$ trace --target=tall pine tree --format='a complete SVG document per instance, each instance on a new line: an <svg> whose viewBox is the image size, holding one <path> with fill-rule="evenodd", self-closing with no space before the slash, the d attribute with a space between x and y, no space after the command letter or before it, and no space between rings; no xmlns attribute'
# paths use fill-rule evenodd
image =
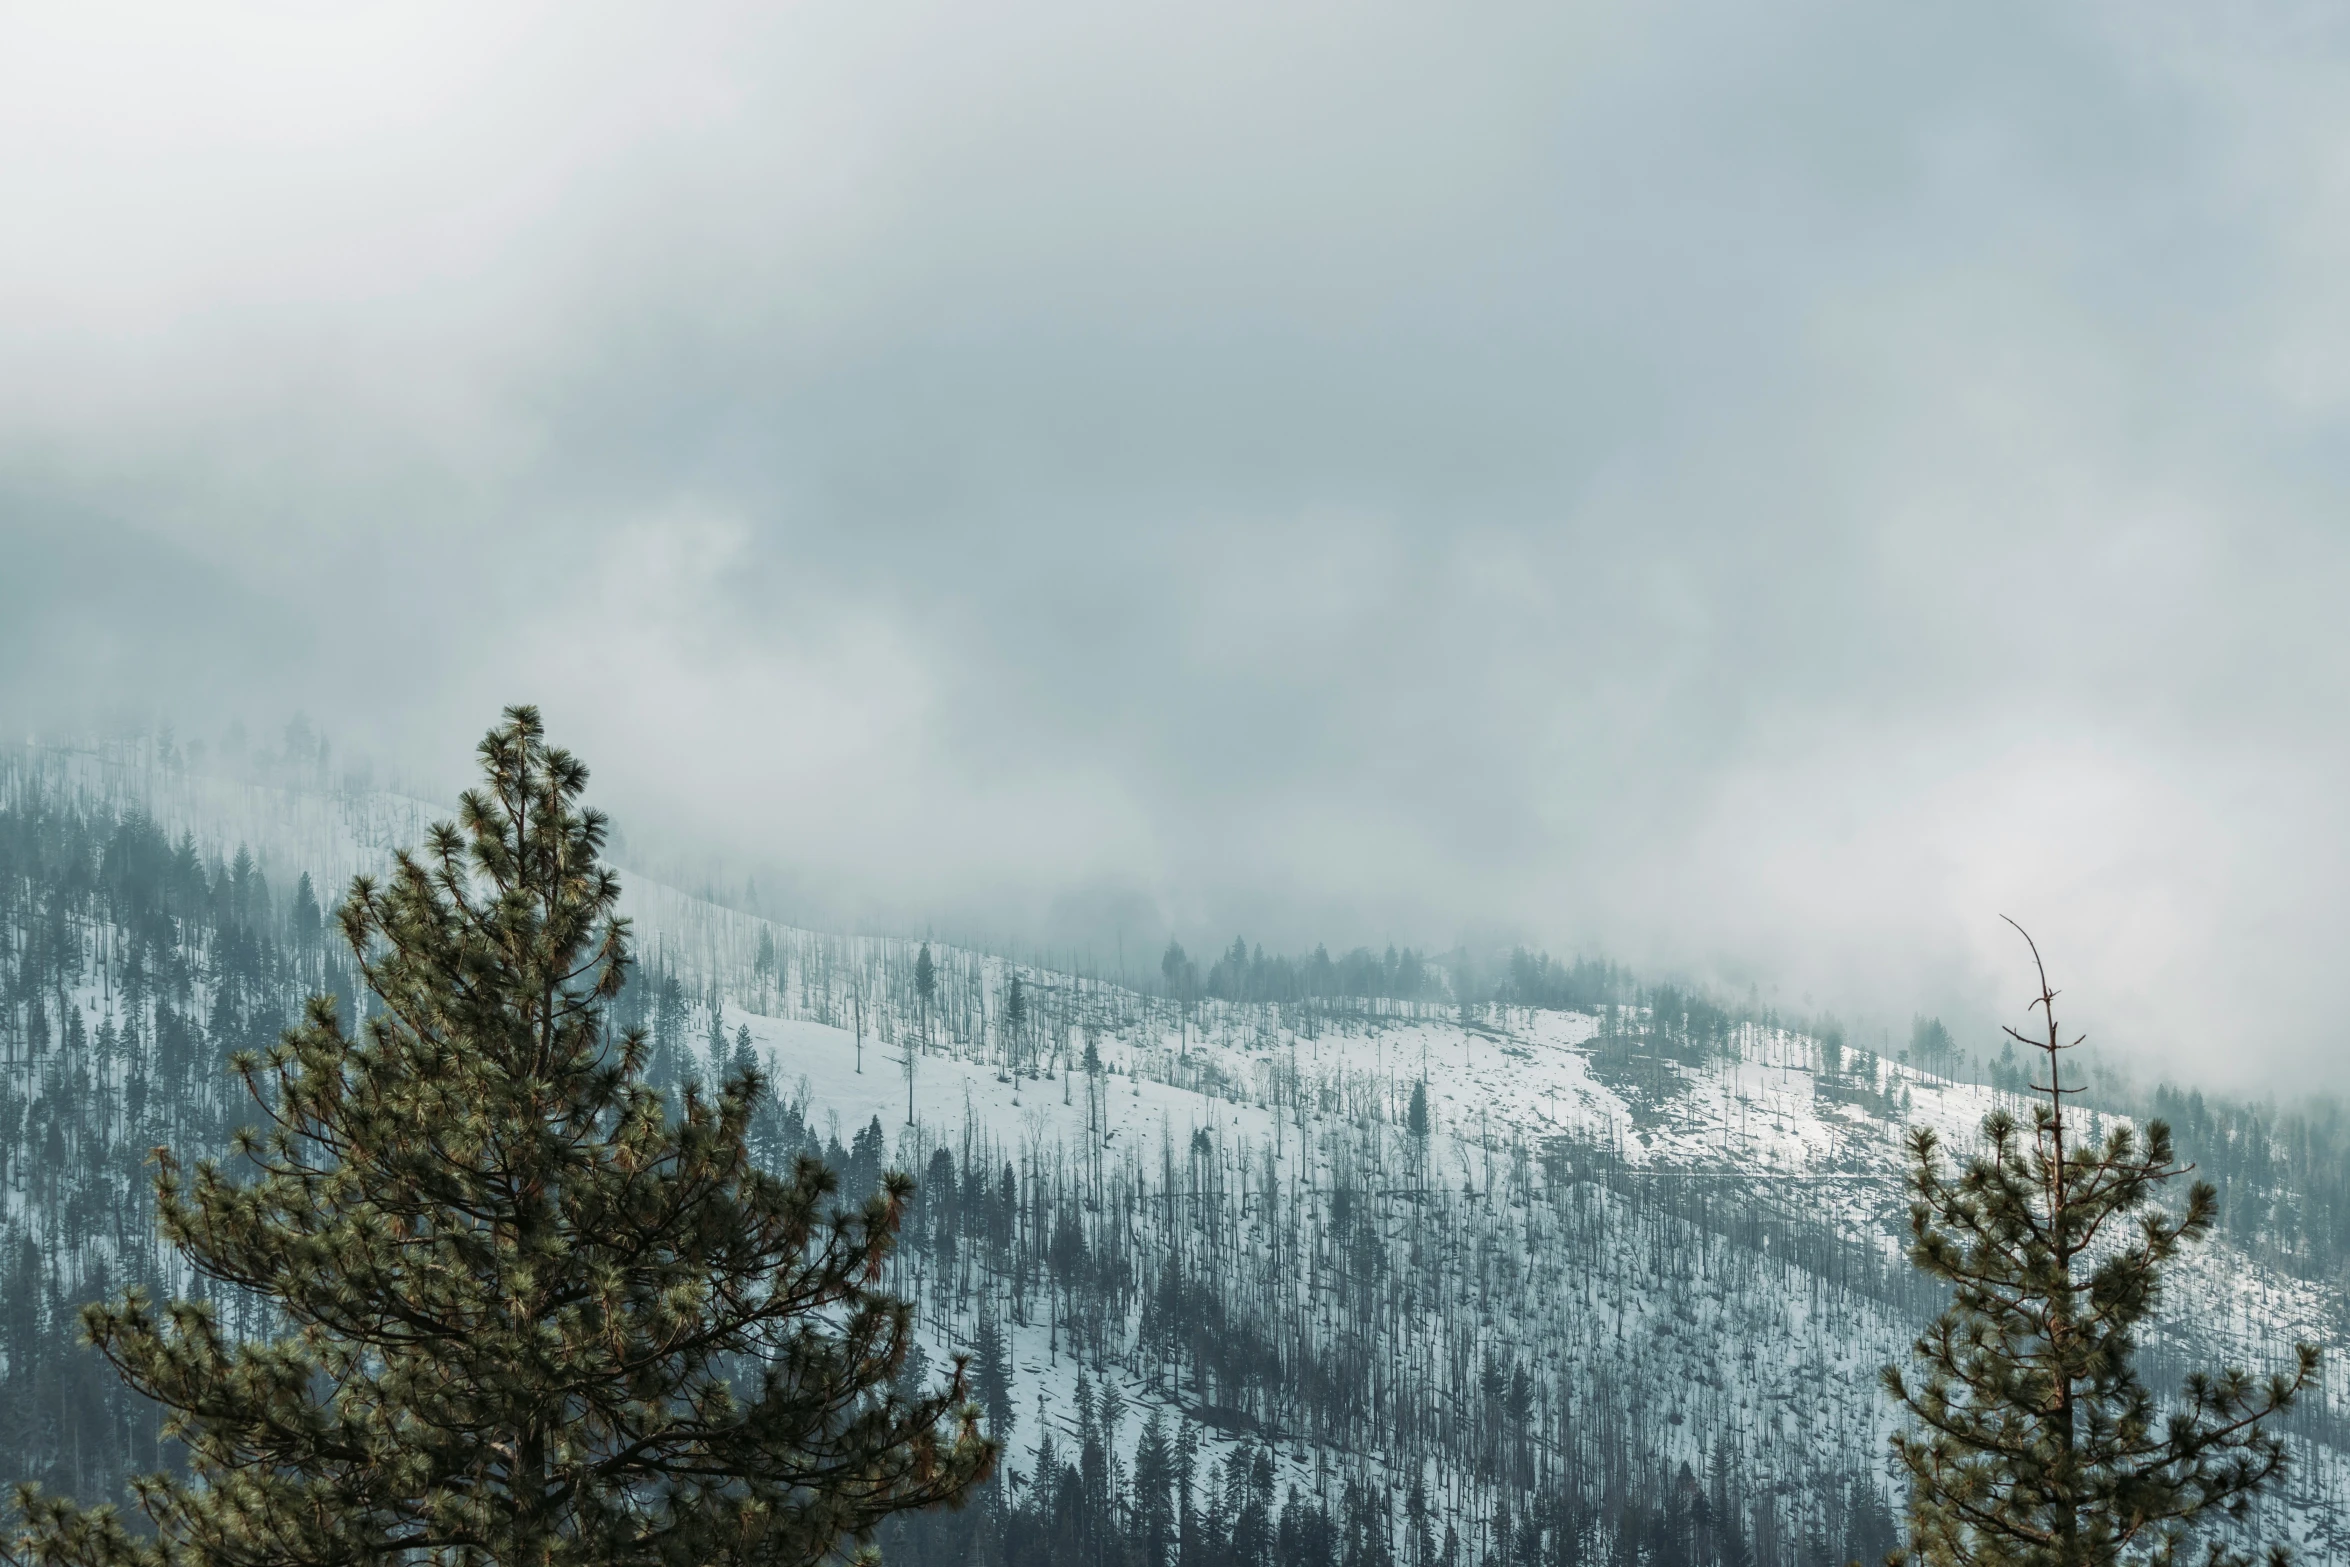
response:
<svg viewBox="0 0 2350 1567"><path fill-rule="evenodd" d="M2080 1040L2064 1041L2036 944L2038 1037L2010 1036L2043 1054L2045 1078L2027 1130L2003 1109L1983 1121L1984 1147L1953 1173L1928 1127L1910 1133L1913 1262L1952 1287L1951 1304L1914 1344L1915 1376L1887 1366L1885 1386L1915 1421L1892 1445L1910 1480L1908 1554L1931 1567L2082 1567L2175 1561L2199 1524L2245 1516L2251 1499L2282 1474L2287 1449L2266 1423L2314 1380L2318 1350L2299 1344L2294 1374L2257 1380L2239 1369L2192 1376L2170 1407L2158 1407L2136 1370L2137 1330L2158 1305L2163 1273L2185 1242L2206 1239L2217 1209L2214 1188L2198 1180L2178 1215L2155 1205L2162 1186L2188 1171L2175 1162L2167 1124L2115 1125L2095 1143L2067 1116L2061 1057ZM2214 1567L2250 1559L2216 1541L2204 1553Z"/></svg>
<svg viewBox="0 0 2350 1567"><path fill-rule="evenodd" d="M14 1560L43 1567L286 1567L411 1561L510 1567L816 1563L896 1511L959 1500L993 1462L962 1386L892 1392L911 1339L909 1307L875 1288L912 1183L895 1173L858 1209L843 1211L830 1172L810 1158L780 1179L753 1166L743 1137L759 1088L755 1072L671 1106L640 1081L646 1042L607 1026L630 963L600 812L578 808L586 768L545 741L537 712L516 707L480 747L488 782L381 884L359 878L341 908L342 930L379 1005L356 1040L325 997L267 1054L236 1059L262 1121L238 1143L254 1179L159 1153L158 1202L164 1235L214 1285L262 1297L282 1331L264 1342L232 1342L207 1302L154 1306L136 1293L84 1310L88 1335L131 1385L163 1405L189 1470L135 1483L154 1536L136 1539L113 1513L22 1490Z"/></svg>

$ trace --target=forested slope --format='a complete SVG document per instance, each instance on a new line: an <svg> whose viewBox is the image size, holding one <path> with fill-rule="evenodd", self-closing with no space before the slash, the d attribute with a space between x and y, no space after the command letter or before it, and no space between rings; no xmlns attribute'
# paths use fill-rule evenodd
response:
<svg viewBox="0 0 2350 1567"><path fill-rule="evenodd" d="M1239 948L1151 993L941 945L925 992L918 943L798 931L631 877L643 966L620 1004L656 1040L655 1075L669 1084L755 1059L774 1074L756 1145L773 1162L815 1146L862 1192L887 1161L921 1177L895 1270L935 1357L967 1352L1009 1462L971 1509L906 1521L885 1543L896 1561L1816 1563L1880 1555L1899 1509L1882 1461L1888 1417L1873 1377L1937 1304L1899 1256L1895 1128L1914 1116L1964 1131L2001 1090L1947 1081L1593 966L1504 963L1483 983L1403 955L1362 963L1344 981ZM73 1305L128 1282L188 1291L153 1238L144 1151L224 1149L243 1108L224 1056L271 1039L308 992L353 990L323 924L320 894L422 825L421 806L292 777L270 787L191 778L153 757L0 754L0 1469L94 1498L159 1460L152 1421L73 1340ZM2222 1353L2269 1364L2295 1335L2338 1340L2337 1166L2316 1140L2183 1097L2183 1140L2225 1150L2232 1200L2256 1214L2178 1287L2180 1331L2146 1346L2159 1369ZM2279 1512L2321 1559L2338 1549L2345 1437L2339 1367L2295 1421L2308 1459Z"/></svg>

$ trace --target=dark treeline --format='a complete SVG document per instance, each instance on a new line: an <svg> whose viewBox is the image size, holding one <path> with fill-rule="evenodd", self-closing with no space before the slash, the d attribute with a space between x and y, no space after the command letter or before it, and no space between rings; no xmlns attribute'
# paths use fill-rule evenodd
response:
<svg viewBox="0 0 2350 1567"><path fill-rule="evenodd" d="M1641 988L1629 972L1612 962L1580 956L1567 963L1522 947L1511 950L1505 966L1497 970L1489 999L1526 1007L1596 1013L1607 1007L1640 1003ZM1464 953L1455 958L1454 970L1473 982L1477 970ZM1663 1004L1669 1008L1674 1000L1684 999L1679 992L1663 986L1669 997Z"/></svg>
<svg viewBox="0 0 2350 1567"><path fill-rule="evenodd" d="M881 1532L885 1560L922 1567L1030 1562L1045 1567L1441 1567L1479 1562L1501 1567L1577 1567L1583 1563L1644 1563L1654 1567L1742 1567L1758 1559L1723 1463L1711 1466L1704 1482L1686 1464L1623 1498L1611 1516L1573 1488L1545 1490L1495 1510L1487 1546L1474 1554L1417 1483L1404 1492L1353 1477L1338 1485L1334 1501L1277 1481L1265 1452L1234 1449L1219 1463L1204 1463L1195 1444L1155 1423L1144 1426L1126 1491L1113 1492L1095 1391L1081 1385L1072 1453L1048 1443L1017 1487L994 1481L965 1512L894 1518ZM1831 1533L1862 1551L1892 1541L1895 1527L1875 1489L1856 1485L1832 1512Z"/></svg>
<svg viewBox="0 0 2350 1567"><path fill-rule="evenodd" d="M1520 946L1498 956L1459 948L1439 959L1390 945L1382 954L1362 946L1335 958L1322 945L1301 956L1271 954L1239 937L1202 973L1179 943L1170 943L1160 965L1164 994L1184 1003L1203 998L1238 1005L1317 1005L1341 1013L1360 1010L1349 1003L1383 1001L1454 1008L1465 1023L1503 1007L1588 1013L1603 1017L1607 1039L1631 1049L1644 1041L1674 1060L1693 1065L1727 1056L1740 1023L1769 1028L1802 1026L1766 1007L1730 1003L1698 986L1672 982L1645 982L1624 966L1587 955L1564 960ZM1954 1051L1932 1063L1937 1069L1957 1064ZM1831 1020L1818 1028L1840 1042L1841 1035Z"/></svg>
<svg viewBox="0 0 2350 1567"><path fill-rule="evenodd" d="M1298 956L1271 954L1238 936L1203 972L1180 944L1171 942L1159 966L1165 993L1182 1000L1200 996L1240 1004L1382 999L1405 1002L1444 1002L1469 1005L1502 1004L1562 1010L1594 1011L1609 1004L1636 1004L1643 999L1643 989L1628 970L1604 960L1581 957L1565 962L1518 947L1499 959L1484 959L1462 948L1437 961L1409 948L1387 947L1383 953L1361 946L1334 958L1324 945Z"/></svg>
<svg viewBox="0 0 2350 1567"><path fill-rule="evenodd" d="M1445 994L1443 976L1414 951L1389 946L1383 954L1361 946L1334 959L1324 946L1298 957L1269 954L1236 936L1232 946L1214 959L1203 975L1179 943L1170 943L1160 963L1167 994L1185 1001L1200 996L1239 1004L1382 999L1410 1002L1441 1000Z"/></svg>

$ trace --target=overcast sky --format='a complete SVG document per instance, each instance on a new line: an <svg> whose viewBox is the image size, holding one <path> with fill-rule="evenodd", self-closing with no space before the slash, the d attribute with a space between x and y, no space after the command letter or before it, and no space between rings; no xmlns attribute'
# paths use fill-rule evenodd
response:
<svg viewBox="0 0 2350 1567"><path fill-rule="evenodd" d="M1877 1017L2013 1015L2026 979L2002 912L2034 927L2090 1027L2131 1060L2264 1087L2341 1086L2350 927L2350 24L2331 6L2121 4L907 5L862 1L785 8L0 6L0 706L19 729L132 709L273 727L302 707L342 743L453 784L501 702L538 700L634 840L755 870L779 900L1049 940L1427 944L1514 937Z"/></svg>

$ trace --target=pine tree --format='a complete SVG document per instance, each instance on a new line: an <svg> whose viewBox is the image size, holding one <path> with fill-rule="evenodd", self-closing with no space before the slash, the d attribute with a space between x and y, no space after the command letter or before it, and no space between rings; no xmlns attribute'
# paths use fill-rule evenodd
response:
<svg viewBox="0 0 2350 1567"><path fill-rule="evenodd" d="M2158 1304L2163 1271L2187 1241L2206 1239L2217 1207L2213 1187L2195 1182L2179 1215L2154 1205L2161 1187L2189 1170L2175 1162L2167 1124L2112 1125L2101 1142L2073 1139L2061 1069L2064 1041L2037 946L2039 1038L2010 1037L2044 1055L2046 1076L2028 1130L2002 1109L1983 1121L1984 1148L1955 1173L1945 1168L1936 1134L1921 1126L1909 1134L1914 1264L1952 1287L1951 1305L1915 1343L1916 1377L1887 1366L1885 1386L1916 1422L1892 1441L1910 1483L1908 1555L1936 1567L2073 1567L2172 1562L2198 1524L2245 1516L2250 1500L2282 1475L2287 1449L2266 1424L2314 1380L2318 1350L2299 1344L2294 1374L2257 1381L2240 1369L2192 1376L2169 1409L2159 1408L2134 1367L2137 1330ZM2216 1541L2205 1552L2214 1567L2250 1559Z"/></svg>
<svg viewBox="0 0 2350 1567"><path fill-rule="evenodd" d="M317 940L323 924L323 919L310 876L304 871L298 879L291 917L292 932L297 943L306 946Z"/></svg>
<svg viewBox="0 0 2350 1567"><path fill-rule="evenodd" d="M992 1311L983 1309L975 1332L971 1372L974 1393L986 1416L989 1435L1000 1442L1011 1433L1017 1418L1012 1399L1013 1375L1007 1342Z"/></svg>
<svg viewBox="0 0 2350 1567"><path fill-rule="evenodd" d="M136 1291L83 1312L86 1333L132 1387L163 1405L189 1470L134 1482L154 1537L136 1540L114 1514L20 1489L19 1567L283 1567L412 1561L548 1566L815 1563L896 1511L959 1500L993 1463L962 1382L907 1398L890 1390L911 1341L910 1308L875 1287L912 1184L898 1174L857 1211L839 1209L832 1175L811 1158L780 1179L752 1166L743 1139L759 1079L739 1073L713 1097L691 1088L674 1110L640 1081L644 1038L611 1034L606 1014L630 966L616 878L597 861L606 823L575 804L587 774L522 707L482 743L487 783L382 885L360 877L339 911L342 930L378 1003L361 1039L348 1036L326 997L266 1055L235 1058L263 1127L238 1138L254 1180L159 1153L159 1223L208 1288L265 1301L282 1332L268 1341L233 1342L207 1301L154 1306Z"/></svg>
<svg viewBox="0 0 2350 1567"><path fill-rule="evenodd" d="M1133 1478L1134 1529L1142 1562L1149 1567L1162 1567L1176 1538L1176 1522L1172 1497L1173 1455L1161 1414L1155 1408L1147 1419L1137 1445Z"/></svg>
<svg viewBox="0 0 2350 1567"><path fill-rule="evenodd" d="M711 1018L705 1045L710 1084L717 1085L725 1082L729 1073L730 1043L724 1024L723 998L713 995L711 1002Z"/></svg>

